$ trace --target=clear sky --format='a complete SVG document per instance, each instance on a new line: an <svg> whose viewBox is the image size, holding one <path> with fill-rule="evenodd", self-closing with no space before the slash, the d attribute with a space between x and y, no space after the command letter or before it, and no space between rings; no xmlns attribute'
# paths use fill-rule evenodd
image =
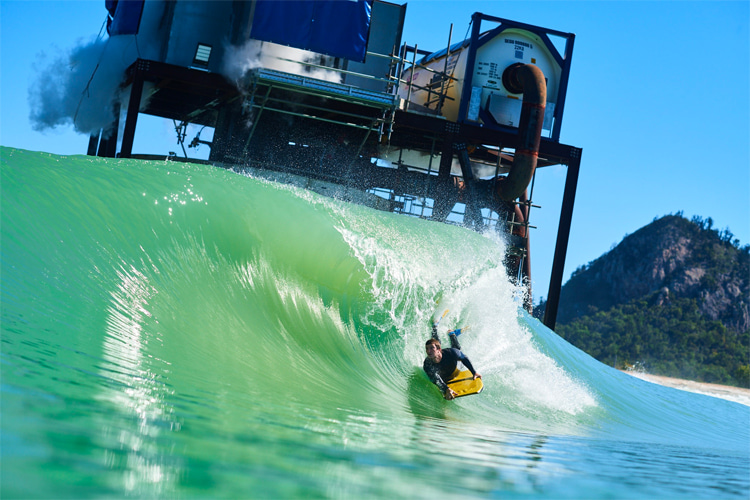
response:
<svg viewBox="0 0 750 500"><path fill-rule="evenodd" d="M436 51L446 47L450 25L454 23L453 42L465 37L473 11L577 35L560 141L584 149L564 279L578 267L596 259L624 237L662 215L683 211L685 216L711 217L719 229L729 228L743 245L750 243L750 1L732 1L456 1L417 0L408 2L403 42ZM30 119L29 88L39 84L44 69L56 58L97 38L105 18L104 0L68 1L0 1L0 145L61 154L85 154L89 136L75 133L69 124L41 132L33 130ZM541 168L536 180L534 202L544 207L532 213L532 268L535 302L547 292L566 167ZM169 140L165 150L149 151L136 137L135 152L164 153L177 147L170 124L157 124ZM139 128L147 121L139 117Z"/></svg>

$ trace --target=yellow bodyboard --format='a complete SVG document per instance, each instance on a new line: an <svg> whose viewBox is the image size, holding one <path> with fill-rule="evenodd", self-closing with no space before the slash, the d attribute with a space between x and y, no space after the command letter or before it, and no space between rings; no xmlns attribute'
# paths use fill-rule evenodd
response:
<svg viewBox="0 0 750 500"><path fill-rule="evenodd" d="M456 392L456 397L465 396L480 393L483 389L483 383L481 378L473 379L473 376L470 371L466 370L460 372L450 380L446 382L449 388Z"/></svg>

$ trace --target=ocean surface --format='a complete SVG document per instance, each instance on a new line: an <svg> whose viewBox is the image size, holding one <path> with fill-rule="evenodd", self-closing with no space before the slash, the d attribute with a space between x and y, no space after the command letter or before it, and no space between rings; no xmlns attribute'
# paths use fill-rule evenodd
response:
<svg viewBox="0 0 750 500"><path fill-rule="evenodd" d="M639 498L747 498L750 493L750 406L651 384L605 366L558 337L521 309L521 291L509 283L503 268L504 244L499 239L453 226L376 211L295 188L205 165L66 156L0 147L2 256L0 498L15 498ZM448 402L420 371L432 318L446 309L439 330L469 325L461 339L464 351L484 378L484 393Z"/></svg>

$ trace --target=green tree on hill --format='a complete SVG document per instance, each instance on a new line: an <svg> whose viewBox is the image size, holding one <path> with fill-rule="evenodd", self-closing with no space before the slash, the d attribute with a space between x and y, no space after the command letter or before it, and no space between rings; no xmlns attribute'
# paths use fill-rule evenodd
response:
<svg viewBox="0 0 750 500"><path fill-rule="evenodd" d="M556 332L564 338L602 362L622 368L639 365L651 373L708 382L750 387L750 309L748 305L750 268L750 246L741 247L728 229L721 231L714 228L712 220L695 217L690 221L678 214L660 218L626 238L609 252L598 259L576 270L563 288ZM543 314L544 304L540 304L536 314Z"/></svg>

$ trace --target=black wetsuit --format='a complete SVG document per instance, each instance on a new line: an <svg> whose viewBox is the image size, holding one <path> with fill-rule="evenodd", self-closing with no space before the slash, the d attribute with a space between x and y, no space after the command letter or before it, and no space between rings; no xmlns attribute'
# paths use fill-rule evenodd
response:
<svg viewBox="0 0 750 500"><path fill-rule="evenodd" d="M461 361L466 368L474 375L476 373L470 361L460 350L453 348L441 349L442 353L442 360L438 363L434 363L429 357L424 360L423 368L432 382L438 386L443 393L447 390L446 380L449 380L454 371L456 370L458 361Z"/></svg>

